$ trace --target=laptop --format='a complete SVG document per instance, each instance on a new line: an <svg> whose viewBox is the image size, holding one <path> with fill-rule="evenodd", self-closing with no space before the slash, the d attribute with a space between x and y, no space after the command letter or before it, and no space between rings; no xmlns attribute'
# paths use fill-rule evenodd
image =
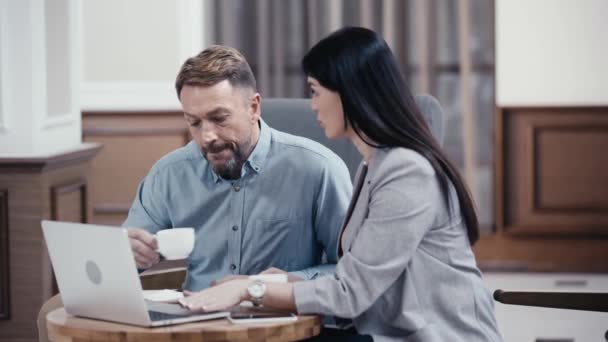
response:
<svg viewBox="0 0 608 342"><path fill-rule="evenodd" d="M144 295L129 241L126 229L117 227L43 220L42 229L66 313L71 315L150 327L229 317L229 312L194 313L178 304L151 302L144 299Z"/></svg>

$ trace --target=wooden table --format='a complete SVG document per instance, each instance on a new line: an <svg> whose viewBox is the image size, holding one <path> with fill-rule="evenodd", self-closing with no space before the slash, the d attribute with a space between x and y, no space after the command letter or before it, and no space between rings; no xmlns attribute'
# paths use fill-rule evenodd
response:
<svg viewBox="0 0 608 342"><path fill-rule="evenodd" d="M321 329L321 319L317 316L299 316L296 322L256 324L233 324L225 319L188 323L163 327L149 328L76 317L68 315L62 307L49 312L47 316L47 325L49 340L55 342L114 341L175 341L204 342L211 341L215 342L224 341L294 341L304 339L318 335Z"/></svg>

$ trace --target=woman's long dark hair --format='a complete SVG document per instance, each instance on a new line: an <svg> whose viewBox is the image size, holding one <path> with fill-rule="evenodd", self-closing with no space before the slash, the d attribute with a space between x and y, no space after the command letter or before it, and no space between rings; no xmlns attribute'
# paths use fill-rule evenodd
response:
<svg viewBox="0 0 608 342"><path fill-rule="evenodd" d="M449 181L453 184L459 200L461 215L466 226L469 240L472 246L479 237L478 221L473 202L465 184L458 171L450 162L433 136L418 108L410 91L401 73L395 58L385 41L376 33L368 29L356 27L346 27L333 33L316 44L303 58L302 65L305 73L319 82L322 86L338 93L341 99L344 112L345 125L350 125L359 137L370 146L378 148L389 147L404 147L415 151L424 156L434 168L446 206L451 214L449 190Z"/></svg>

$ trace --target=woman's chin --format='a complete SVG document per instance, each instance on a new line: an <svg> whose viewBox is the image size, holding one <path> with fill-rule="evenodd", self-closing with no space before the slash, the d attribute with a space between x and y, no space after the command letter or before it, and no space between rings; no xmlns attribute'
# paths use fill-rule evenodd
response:
<svg viewBox="0 0 608 342"><path fill-rule="evenodd" d="M328 139L337 139L342 137L342 135L338 133L334 132L331 132L327 130L325 130L325 134Z"/></svg>

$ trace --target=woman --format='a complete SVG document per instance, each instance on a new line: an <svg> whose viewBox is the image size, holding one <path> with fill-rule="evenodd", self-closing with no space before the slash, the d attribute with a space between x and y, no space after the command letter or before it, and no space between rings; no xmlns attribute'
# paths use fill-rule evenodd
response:
<svg viewBox="0 0 608 342"><path fill-rule="evenodd" d="M295 310L300 314L315 313L352 319L358 334L371 335L374 341L501 341L494 316L491 296L484 287L470 246L478 239L478 222L471 198L462 179L432 136L416 106L413 97L400 73L396 60L384 40L374 32L363 28L344 28L323 39L310 50L303 59L303 67L312 91L312 107L328 138L348 138L364 157L355 180L356 186L340 239L339 259L334 276L321 277L314 280L283 284L269 283L263 285L247 280L234 280L186 297L181 304L195 310L222 310L246 300L261 302L265 306ZM352 340L365 340L364 336L352 335Z"/></svg>

